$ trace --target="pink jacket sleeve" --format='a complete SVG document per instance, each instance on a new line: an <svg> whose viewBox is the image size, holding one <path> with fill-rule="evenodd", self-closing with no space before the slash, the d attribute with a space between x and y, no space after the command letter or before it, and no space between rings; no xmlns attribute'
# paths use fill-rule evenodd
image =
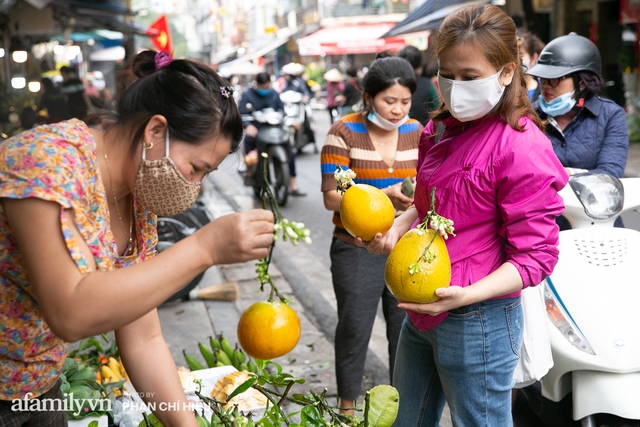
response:
<svg viewBox="0 0 640 427"><path fill-rule="evenodd" d="M505 250L508 262L512 263L520 273L525 287L537 285L552 273L558 258L559 229L554 219L564 211L564 204L558 193L567 183L568 177L564 169L554 153L550 141L540 132L524 132L514 143L513 149L494 163L497 183L497 198L503 217L503 225L499 232L506 241ZM526 126L533 126L530 121Z"/></svg>

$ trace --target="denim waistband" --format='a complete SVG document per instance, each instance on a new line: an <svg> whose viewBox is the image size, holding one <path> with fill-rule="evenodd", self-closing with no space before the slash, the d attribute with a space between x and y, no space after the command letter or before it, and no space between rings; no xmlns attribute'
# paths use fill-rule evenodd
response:
<svg viewBox="0 0 640 427"><path fill-rule="evenodd" d="M474 311L478 311L483 307L491 307L499 305L508 305L520 299L520 296L515 298L504 298L492 299L479 302L464 306L459 307L455 309L449 310L450 313L455 314L463 314Z"/></svg>

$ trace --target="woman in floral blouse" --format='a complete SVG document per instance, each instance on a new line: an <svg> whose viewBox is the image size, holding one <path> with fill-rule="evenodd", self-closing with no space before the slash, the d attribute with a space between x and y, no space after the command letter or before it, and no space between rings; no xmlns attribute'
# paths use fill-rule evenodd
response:
<svg viewBox="0 0 640 427"><path fill-rule="evenodd" d="M67 343L114 329L121 356L136 389L150 397L149 401L174 404L156 406L180 409L156 413L165 426L198 426L187 404L174 363L161 333L156 308L189 280L213 265L248 261L266 256L273 238L273 214L263 210L247 211L219 218L157 256L156 216L174 215L189 208L199 193L201 180L237 148L242 137L242 122L229 87L211 68L190 60L174 60L163 52L144 51L132 60L132 70L137 79L121 96L116 115L101 118L100 126L92 127L76 119L27 131L0 144L0 425L66 426L65 413L11 412L12 399L60 397L58 378L67 353ZM107 294L113 303L97 305Z"/></svg>

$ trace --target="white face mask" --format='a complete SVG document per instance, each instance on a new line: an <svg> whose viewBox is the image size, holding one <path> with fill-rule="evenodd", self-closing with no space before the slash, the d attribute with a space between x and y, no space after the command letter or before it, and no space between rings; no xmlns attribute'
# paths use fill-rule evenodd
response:
<svg viewBox="0 0 640 427"><path fill-rule="evenodd" d="M505 89L498 80L502 70L501 68L497 73L489 77L483 79L467 81L458 81L442 77L438 73L438 82L443 101L452 115L461 122L465 122L475 120L485 116L495 107L500 100Z"/></svg>
<svg viewBox="0 0 640 427"><path fill-rule="evenodd" d="M390 131L394 130L398 128L406 122L410 117L407 115L396 123L394 123L385 119L378 114L372 106L373 112L368 114L367 118L370 122L384 130Z"/></svg>

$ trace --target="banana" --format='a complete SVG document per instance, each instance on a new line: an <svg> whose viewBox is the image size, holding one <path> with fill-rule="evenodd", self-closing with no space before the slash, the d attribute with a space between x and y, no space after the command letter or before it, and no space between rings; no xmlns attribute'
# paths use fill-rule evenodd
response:
<svg viewBox="0 0 640 427"><path fill-rule="evenodd" d="M240 365L246 362L246 355L242 349L238 347L237 343L233 353L234 358L231 360L237 363L237 365ZM236 366L238 370L239 368L240 367Z"/></svg>
<svg viewBox="0 0 640 427"><path fill-rule="evenodd" d="M218 361L220 362L224 365L234 365L229 357L223 350L219 349L215 349L214 352L214 356L217 357Z"/></svg>
<svg viewBox="0 0 640 427"><path fill-rule="evenodd" d="M210 348L205 345L199 342L198 346L201 353L208 367L210 368L214 367L215 363L213 354Z"/></svg>
<svg viewBox="0 0 640 427"><path fill-rule="evenodd" d="M221 419L218 414L214 411L213 412L210 421L210 426L213 427L222 426L223 424Z"/></svg>
<svg viewBox="0 0 640 427"><path fill-rule="evenodd" d="M192 356L187 354L185 350L183 350L183 354L186 362L188 366L191 371L201 370L206 369L202 365L196 358Z"/></svg>
<svg viewBox="0 0 640 427"><path fill-rule="evenodd" d="M120 373L122 377L125 377L125 371L124 366L120 357L119 356L118 360L120 367Z"/></svg>
<svg viewBox="0 0 640 427"><path fill-rule="evenodd" d="M107 365L102 365L100 368L100 372L102 379L103 384L106 384L119 381L119 374L115 374Z"/></svg>
<svg viewBox="0 0 640 427"><path fill-rule="evenodd" d="M250 360L247 364L248 370L250 372L254 372L252 373L258 374L258 368L256 363L252 360Z"/></svg>
<svg viewBox="0 0 640 427"><path fill-rule="evenodd" d="M212 336L210 337L209 338L210 344L212 351L216 348L221 348L220 342L219 341L216 337Z"/></svg>
<svg viewBox="0 0 640 427"><path fill-rule="evenodd" d="M248 365L245 363L240 363L237 369L240 371L249 371Z"/></svg>
<svg viewBox="0 0 640 427"><path fill-rule="evenodd" d="M227 355L230 361L232 360L233 356L233 348L227 338L221 334L217 337L219 341L221 346L221 350Z"/></svg>
<svg viewBox="0 0 640 427"><path fill-rule="evenodd" d="M196 415L196 419L199 427L210 427L210 423L203 417L199 415Z"/></svg>
<svg viewBox="0 0 640 427"><path fill-rule="evenodd" d="M109 361L107 366L110 368L117 377L116 381L120 381L122 379L121 370L121 366L119 362L113 357L109 357Z"/></svg>

